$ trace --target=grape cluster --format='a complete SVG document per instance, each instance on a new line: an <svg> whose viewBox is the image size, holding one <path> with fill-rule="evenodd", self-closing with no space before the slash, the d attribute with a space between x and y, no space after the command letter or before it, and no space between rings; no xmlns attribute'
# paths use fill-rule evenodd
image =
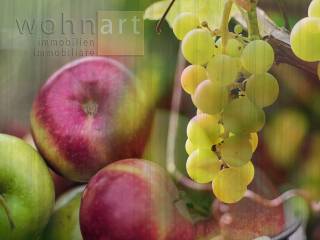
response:
<svg viewBox="0 0 320 240"><path fill-rule="evenodd" d="M292 49L296 56L300 58L305 61L311 62L320 61L320 43L319 45L320 39L320 0L313 0L309 6L308 17L304 18L297 23L294 27L292 31L290 40Z"/></svg>
<svg viewBox="0 0 320 240"><path fill-rule="evenodd" d="M200 24L197 16L191 13L182 13L176 17L172 26L176 37L182 41L182 52L185 59L192 64L185 68L181 76L181 86L191 97L194 104L197 108L197 115L188 123L187 132L186 150L189 155L186 165L187 172L194 181L204 184L212 182L213 192L220 201L227 203L235 203L242 199L249 185L254 177L254 167L251 160L258 144L258 132L262 129L265 123L265 114L262 108L272 105L277 99L279 92L279 86L277 80L268 71L274 63L274 50L267 42L260 40L252 40L242 35L242 28L239 24L234 28L234 33L228 33L227 41L223 41L221 37L213 31L209 29L205 23Z"/></svg>

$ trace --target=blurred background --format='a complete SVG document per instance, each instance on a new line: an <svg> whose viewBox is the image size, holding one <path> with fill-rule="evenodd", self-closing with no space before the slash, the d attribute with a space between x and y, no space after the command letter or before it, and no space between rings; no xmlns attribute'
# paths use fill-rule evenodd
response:
<svg viewBox="0 0 320 240"><path fill-rule="evenodd" d="M150 0L94 0L89 2L85 0L72 0L68 1L60 0L1 0L0 16L0 132L14 134L22 137L29 132L29 114L33 100L40 86L47 80L50 75L66 63L78 57L46 56L34 56L33 50L38 40L46 37L39 31L30 37L19 34L16 21L27 18L36 19L52 18L59 17L62 12L66 18L79 19L84 17L89 18L95 18L97 10L109 10L142 11L154 1ZM310 191L315 199L320 199L320 84L319 80L294 67L284 64L280 64L273 67L272 72L278 79L281 86L280 97L276 104L267 110L267 125L261 133L258 151L255 155L254 163L262 169L275 185L279 187L280 192L293 188L301 187ZM179 45L168 25L164 24L160 35L155 32L155 22L145 20L145 56L130 56L115 57L134 72L142 89L148 89L147 93L156 104L157 109L151 138L144 157L165 166L167 135ZM285 0L285 8L280 6L278 0L261 0L260 5L281 28L285 25L283 14L284 9L291 27L300 19L307 15L307 10L310 0ZM195 112L189 97L183 96L179 120L178 133L175 150L177 165L181 172L185 172L185 162L187 158L184 148L186 137L185 129L189 119ZM306 223L309 239L320 239L320 218L310 217ZM206 194L189 192L185 189L192 201L197 201L205 210L211 203L212 197ZM302 202L296 201L292 208L307 219L308 213Z"/></svg>

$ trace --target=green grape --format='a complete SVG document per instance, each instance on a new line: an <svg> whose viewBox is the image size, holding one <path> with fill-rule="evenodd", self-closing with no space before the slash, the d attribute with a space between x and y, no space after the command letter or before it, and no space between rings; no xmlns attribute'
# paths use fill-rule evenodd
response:
<svg viewBox="0 0 320 240"><path fill-rule="evenodd" d="M199 19L198 18L195 14L187 12L186 12L179 14L174 20L172 25L173 31L176 37L180 40L182 40L185 36L187 33L196 28L200 25Z"/></svg>
<svg viewBox="0 0 320 240"><path fill-rule="evenodd" d="M223 84L229 84L235 81L239 73L240 68L239 67L239 62L237 58L235 58L225 55L221 54L212 58L209 62L207 66L208 75L210 80L219 82Z"/></svg>
<svg viewBox="0 0 320 240"><path fill-rule="evenodd" d="M257 149L259 141L258 136L259 135L255 132L256 133L251 133L250 136L249 140L252 147L252 152L255 152Z"/></svg>
<svg viewBox="0 0 320 240"><path fill-rule="evenodd" d="M190 178L199 183L207 183L211 182L221 169L221 164L216 154L209 149L198 149L191 154L187 160L186 166L187 172L190 177Z"/></svg>
<svg viewBox="0 0 320 240"><path fill-rule="evenodd" d="M246 97L241 97L232 101L226 106L224 110L223 117L224 127L231 132L238 134L242 134L256 132L260 131L263 127L265 123L265 114L263 110L254 104Z"/></svg>
<svg viewBox="0 0 320 240"><path fill-rule="evenodd" d="M253 154L256 150L258 146L259 139L258 138L258 134L256 133L250 133L249 137L249 141L251 145L252 152ZM235 134L231 132L229 132L229 137L235 136ZM223 130L222 135L224 132L224 127Z"/></svg>
<svg viewBox="0 0 320 240"><path fill-rule="evenodd" d="M241 56L241 63L244 68L249 72L253 74L261 74L267 72L271 67L274 61L274 51L270 44L262 40L256 40L251 42L244 48L244 49Z"/></svg>
<svg viewBox="0 0 320 240"><path fill-rule="evenodd" d="M187 135L190 140L196 147L207 148L212 148L210 147L220 141L220 132L219 119L218 119L214 116L206 114L201 114L196 116L189 122L189 123L187 127Z"/></svg>
<svg viewBox="0 0 320 240"><path fill-rule="evenodd" d="M235 33L237 34L241 34L243 32L243 28L240 24L236 24L238 25L235 25L234 30Z"/></svg>
<svg viewBox="0 0 320 240"><path fill-rule="evenodd" d="M296 24L292 30L290 38L291 45L292 49L296 56L305 61L312 62L320 60L320 18L309 17L301 20Z"/></svg>
<svg viewBox="0 0 320 240"><path fill-rule="evenodd" d="M219 148L220 150L223 161L230 167L240 167L246 164L251 160L252 156L252 146L249 140L250 136L246 134L247 135L235 135L230 137L226 139L225 140Z"/></svg>
<svg viewBox="0 0 320 240"><path fill-rule="evenodd" d="M212 57L214 53L214 46L213 39L209 31L202 29L194 29L189 32L183 39L182 44L182 52L187 61L188 61L193 64L197 64L202 65L206 64Z"/></svg>
<svg viewBox="0 0 320 240"><path fill-rule="evenodd" d="M228 97L229 95L228 90L225 86L218 82L214 82L209 80L205 80L199 84L195 92L193 97L193 101L196 107L201 110L201 112L207 113L210 114L216 114L221 112L228 101Z"/></svg>
<svg viewBox="0 0 320 240"><path fill-rule="evenodd" d="M235 203L241 200L244 196L246 192L247 188L247 180L242 176L241 172L233 168L225 168L217 174L212 183L213 191L213 192L219 201L229 204Z"/></svg>
<svg viewBox="0 0 320 240"><path fill-rule="evenodd" d="M320 0L314 0L310 3L308 11L308 16L311 17L316 17L320 18Z"/></svg>
<svg viewBox="0 0 320 240"><path fill-rule="evenodd" d="M320 81L320 63L318 63L317 72L317 74Z"/></svg>
<svg viewBox="0 0 320 240"><path fill-rule="evenodd" d="M185 146L185 149L188 154L189 155L190 155L197 149L190 140L191 139L187 139Z"/></svg>
<svg viewBox="0 0 320 240"><path fill-rule="evenodd" d="M243 166L236 168L232 168L240 172L241 178L242 176L244 180L243 181L248 185L252 182L254 178L255 172L254 166L250 160L248 163Z"/></svg>
<svg viewBox="0 0 320 240"><path fill-rule="evenodd" d="M244 46L241 42L233 38L232 38L228 40L227 45L225 50L225 54L232 57L240 57L243 50ZM221 38L216 42L216 46L215 53L218 54L222 54L222 39Z"/></svg>
<svg viewBox="0 0 320 240"><path fill-rule="evenodd" d="M199 84L201 82L207 79L207 73L205 68L200 65L191 65L184 69L183 73L182 71L181 79L181 83L182 87L187 93L192 94L193 94L196 88Z"/></svg>
<svg viewBox="0 0 320 240"><path fill-rule="evenodd" d="M277 80L275 77L268 73L263 73L265 74L253 75L247 80L246 87L246 94L247 96L252 102L261 107L266 107L272 105L277 99L279 95L279 85Z"/></svg>

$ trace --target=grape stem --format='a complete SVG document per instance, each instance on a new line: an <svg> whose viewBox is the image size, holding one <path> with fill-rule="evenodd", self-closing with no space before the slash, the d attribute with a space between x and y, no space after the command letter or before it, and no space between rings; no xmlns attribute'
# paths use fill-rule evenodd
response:
<svg viewBox="0 0 320 240"><path fill-rule="evenodd" d="M6 202L5 198L0 194L0 205L4 210L7 216L9 224L10 224L11 229L12 231L15 227L15 226L10 210L7 205Z"/></svg>
<svg viewBox="0 0 320 240"><path fill-rule="evenodd" d="M260 39L260 34L258 22L257 11L257 0L252 0L251 3L251 9L247 12L248 18L248 30L249 38L252 39Z"/></svg>
<svg viewBox="0 0 320 240"><path fill-rule="evenodd" d="M156 31L157 33L161 33L162 29L161 31L161 27L166 18L166 17L170 11L176 0L171 0L171 1L168 7L161 18L158 22L156 26Z"/></svg>
<svg viewBox="0 0 320 240"><path fill-rule="evenodd" d="M233 4L233 0L228 0L225 4L223 13L221 25L220 29L222 42L222 53L225 53L228 40L229 36L229 32L228 27L231 11Z"/></svg>

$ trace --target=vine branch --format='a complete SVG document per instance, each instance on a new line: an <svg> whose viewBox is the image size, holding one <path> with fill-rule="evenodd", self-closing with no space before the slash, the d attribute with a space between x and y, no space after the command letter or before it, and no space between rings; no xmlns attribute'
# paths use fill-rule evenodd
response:
<svg viewBox="0 0 320 240"><path fill-rule="evenodd" d="M161 27L166 18L166 17L174 4L176 0L171 0L171 1L168 7L165 12L161 18L158 22L156 26L156 31L157 33L161 33Z"/></svg>
<svg viewBox="0 0 320 240"><path fill-rule="evenodd" d="M293 52L290 45L290 34L287 30L277 27L275 23L270 19L264 11L257 7L257 16L260 23L260 32L263 37L272 45L275 51L277 63L285 63L293 66L303 71L312 75L317 80L317 63L306 62L298 58ZM240 13L235 16L235 20L244 26L248 26L245 20Z"/></svg>

